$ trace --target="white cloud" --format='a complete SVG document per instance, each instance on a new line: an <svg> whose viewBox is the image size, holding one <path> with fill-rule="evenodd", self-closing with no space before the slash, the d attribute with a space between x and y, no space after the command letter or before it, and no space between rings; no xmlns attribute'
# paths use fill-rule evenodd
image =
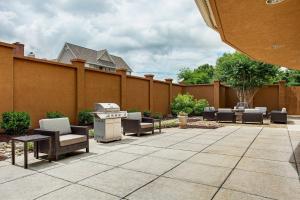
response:
<svg viewBox="0 0 300 200"><path fill-rule="evenodd" d="M55 0L44 2L37 0L28 0L25 5L22 0L0 2L0 40L7 42L14 42L19 41L25 44L27 52L34 51L40 58L56 58L65 41L71 42L94 49L108 49L112 53L123 57L132 67L134 71L140 75L144 72L154 72L158 78L176 77L176 74L181 67L194 67L206 63L214 64L218 55L233 49L222 43L218 34L206 26L194 2L189 0L93 0Z"/></svg>

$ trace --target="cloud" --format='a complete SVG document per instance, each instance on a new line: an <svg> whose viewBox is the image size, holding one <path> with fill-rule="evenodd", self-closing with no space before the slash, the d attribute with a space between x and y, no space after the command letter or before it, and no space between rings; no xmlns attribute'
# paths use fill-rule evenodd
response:
<svg viewBox="0 0 300 200"><path fill-rule="evenodd" d="M137 74L149 73L155 73L157 78L175 77L179 69L183 67L196 67L201 64L207 63L214 64L218 56L224 52L233 51L230 47L222 43L218 34L206 26L194 2L185 0L115 0L55 0L42 2L38 0L28 0L25 5L22 0L0 2L0 40L7 42L14 42L19 41L26 44L26 52L34 51L39 58L56 58L65 41L95 49L108 49L112 53L123 57Z"/></svg>

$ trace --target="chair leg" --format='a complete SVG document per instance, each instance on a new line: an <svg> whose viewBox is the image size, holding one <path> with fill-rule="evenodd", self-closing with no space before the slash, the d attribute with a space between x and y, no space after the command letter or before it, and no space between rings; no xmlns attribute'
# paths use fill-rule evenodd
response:
<svg viewBox="0 0 300 200"><path fill-rule="evenodd" d="M154 134L154 128L152 131L152 134Z"/></svg>
<svg viewBox="0 0 300 200"><path fill-rule="evenodd" d="M86 153L89 153L89 147L86 148Z"/></svg>

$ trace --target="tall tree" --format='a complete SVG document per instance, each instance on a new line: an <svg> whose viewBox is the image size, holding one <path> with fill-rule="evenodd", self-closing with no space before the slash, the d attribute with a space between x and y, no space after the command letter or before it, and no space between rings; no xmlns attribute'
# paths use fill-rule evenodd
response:
<svg viewBox="0 0 300 200"><path fill-rule="evenodd" d="M272 83L274 79L279 73L279 68L273 65L261 62L255 61L251 59L245 55L237 52L233 53L226 53L217 60L216 69L216 78L228 85L232 87L236 90L239 101L243 102L247 102L250 104L253 97L259 88L266 84Z"/></svg>
<svg viewBox="0 0 300 200"><path fill-rule="evenodd" d="M181 69L178 75L178 79L181 80L182 80L183 83L191 85L192 84L204 84L211 83L213 79L214 75L214 68L213 66L208 64L204 64L195 69L185 68Z"/></svg>

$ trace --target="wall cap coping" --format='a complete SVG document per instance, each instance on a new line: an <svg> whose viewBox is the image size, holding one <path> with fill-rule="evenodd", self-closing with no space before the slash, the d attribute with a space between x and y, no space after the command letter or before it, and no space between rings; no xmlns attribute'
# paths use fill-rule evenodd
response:
<svg viewBox="0 0 300 200"><path fill-rule="evenodd" d="M153 74L146 74L143 76L149 79L151 78L152 80L154 76Z"/></svg>
<svg viewBox="0 0 300 200"><path fill-rule="evenodd" d="M0 42L0 46L2 46L10 48L16 48L16 45L2 42Z"/></svg>
<svg viewBox="0 0 300 200"><path fill-rule="evenodd" d="M125 72L127 72L127 69L125 68L117 68L116 71Z"/></svg>
<svg viewBox="0 0 300 200"><path fill-rule="evenodd" d="M171 82L172 84L173 79L172 78L168 78L164 80L167 82Z"/></svg>
<svg viewBox="0 0 300 200"><path fill-rule="evenodd" d="M69 60L72 62L86 63L86 60L81 59L77 58Z"/></svg>

